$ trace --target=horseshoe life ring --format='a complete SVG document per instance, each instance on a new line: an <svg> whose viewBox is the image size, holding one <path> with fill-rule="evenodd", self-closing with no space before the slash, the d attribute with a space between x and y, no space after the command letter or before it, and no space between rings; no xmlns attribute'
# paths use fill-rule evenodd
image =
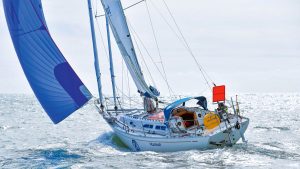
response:
<svg viewBox="0 0 300 169"><path fill-rule="evenodd" d="M220 125L220 121L221 122L219 117L216 113L212 112L209 113L204 116L203 122L206 129L212 129Z"/></svg>

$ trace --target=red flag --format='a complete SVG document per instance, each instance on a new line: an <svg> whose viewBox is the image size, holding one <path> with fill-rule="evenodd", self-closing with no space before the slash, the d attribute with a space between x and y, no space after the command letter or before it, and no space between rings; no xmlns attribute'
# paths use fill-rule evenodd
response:
<svg viewBox="0 0 300 169"><path fill-rule="evenodd" d="M213 87L213 102L225 101L225 85L221 85L223 86L217 86Z"/></svg>

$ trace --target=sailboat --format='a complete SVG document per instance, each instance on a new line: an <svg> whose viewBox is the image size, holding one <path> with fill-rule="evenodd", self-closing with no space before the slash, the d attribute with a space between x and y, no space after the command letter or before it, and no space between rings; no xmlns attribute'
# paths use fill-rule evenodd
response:
<svg viewBox="0 0 300 169"><path fill-rule="evenodd" d="M133 151L147 151L166 152L213 148L234 145L241 139L246 142L244 135L249 123L249 119L240 115L239 105L236 98L236 102L226 100L225 93L225 85L213 85L212 89L213 95L213 103L219 107L215 111L208 110L206 97L202 96L191 96L175 100L164 107L160 107L160 93L157 88L150 85L146 82L135 50L124 12L124 9L120 0L101 0L102 5L105 12L106 25L113 99L113 104L109 104L103 96L96 38L91 0L87 0L88 4L94 54L96 75L98 87L99 99L95 99L95 105L105 121L109 124L117 136ZM35 95L55 125L89 102L94 97L86 87L66 60L51 36L43 13L41 0L3 0L6 20L15 49L24 72ZM134 108L127 108L118 101L116 89L112 51L111 50L110 29L113 35L131 77L143 102L144 109ZM231 107L232 113L227 109ZM228 107L225 103L231 104Z"/></svg>

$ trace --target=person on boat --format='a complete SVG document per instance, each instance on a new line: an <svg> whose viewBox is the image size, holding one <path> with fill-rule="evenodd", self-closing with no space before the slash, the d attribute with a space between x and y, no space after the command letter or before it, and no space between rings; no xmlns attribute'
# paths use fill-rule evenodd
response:
<svg viewBox="0 0 300 169"><path fill-rule="evenodd" d="M228 107L223 103L219 103L218 105L218 109L216 110L223 112L224 113L228 113Z"/></svg>
<svg viewBox="0 0 300 169"><path fill-rule="evenodd" d="M152 113L151 114L156 112L156 108L155 107L152 99L144 96L143 103L144 101L144 110L148 112L148 113Z"/></svg>
<svg viewBox="0 0 300 169"><path fill-rule="evenodd" d="M154 105L153 100L149 97L145 96L142 92L138 91L140 94L140 95L143 99L144 110L149 113L152 114L156 112L156 107Z"/></svg>
<svg viewBox="0 0 300 169"><path fill-rule="evenodd" d="M218 113L221 119L229 121L227 122L230 123L230 122L227 116L228 116L228 107L223 103L218 103L217 113Z"/></svg>

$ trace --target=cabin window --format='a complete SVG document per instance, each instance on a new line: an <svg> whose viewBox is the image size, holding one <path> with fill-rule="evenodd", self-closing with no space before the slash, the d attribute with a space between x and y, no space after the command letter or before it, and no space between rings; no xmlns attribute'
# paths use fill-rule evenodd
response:
<svg viewBox="0 0 300 169"><path fill-rule="evenodd" d="M142 126L145 128L149 128L152 129L153 127L153 125L146 124Z"/></svg>
<svg viewBox="0 0 300 169"><path fill-rule="evenodd" d="M136 125L131 121L129 124L134 127L136 127Z"/></svg>
<svg viewBox="0 0 300 169"><path fill-rule="evenodd" d="M156 126L155 129L158 130L166 130L166 126Z"/></svg>

